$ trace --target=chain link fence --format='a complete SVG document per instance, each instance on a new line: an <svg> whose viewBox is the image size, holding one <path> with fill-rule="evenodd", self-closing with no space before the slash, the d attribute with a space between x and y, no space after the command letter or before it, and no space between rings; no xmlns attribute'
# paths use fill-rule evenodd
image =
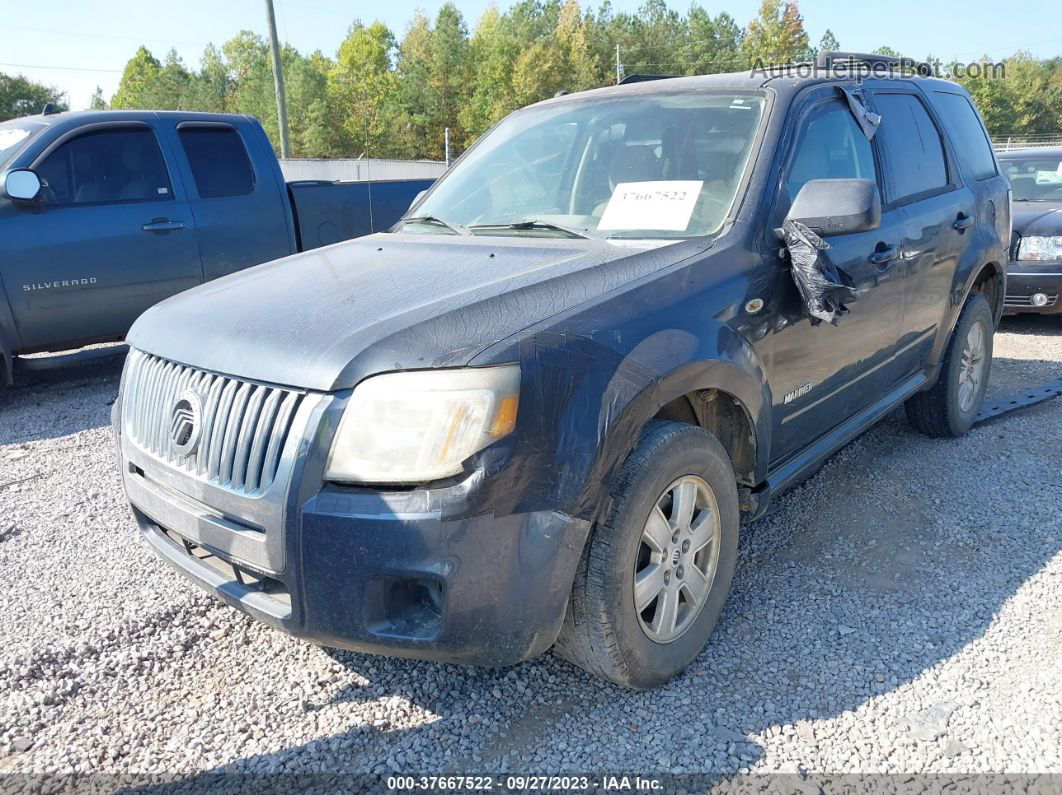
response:
<svg viewBox="0 0 1062 795"><path fill-rule="evenodd" d="M1020 149L1050 147L1062 147L1062 134L1046 134L1044 135L1016 136L1000 136L993 140L993 147L998 152L1003 152Z"/></svg>

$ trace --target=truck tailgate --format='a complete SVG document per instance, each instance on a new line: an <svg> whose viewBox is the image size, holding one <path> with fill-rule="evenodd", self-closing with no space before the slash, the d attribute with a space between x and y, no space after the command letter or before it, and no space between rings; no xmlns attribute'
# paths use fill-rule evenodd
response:
<svg viewBox="0 0 1062 795"><path fill-rule="evenodd" d="M299 250L307 250L387 229L399 220L419 193L432 185L433 180L427 179L366 182L341 182L303 181L287 183L294 210Z"/></svg>

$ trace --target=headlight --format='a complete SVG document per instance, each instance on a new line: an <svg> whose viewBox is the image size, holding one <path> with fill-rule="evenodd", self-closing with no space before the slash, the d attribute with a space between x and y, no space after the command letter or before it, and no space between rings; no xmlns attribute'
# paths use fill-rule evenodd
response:
<svg viewBox="0 0 1062 795"><path fill-rule="evenodd" d="M495 367L389 373L368 378L356 387L343 414L329 457L325 478L333 481L384 484L428 482L460 473L465 459L513 431L517 415L520 371L517 364Z"/></svg>
<svg viewBox="0 0 1062 795"><path fill-rule="evenodd" d="M1030 236L1020 238L1017 259L1027 261L1049 261L1062 260L1062 236Z"/></svg>

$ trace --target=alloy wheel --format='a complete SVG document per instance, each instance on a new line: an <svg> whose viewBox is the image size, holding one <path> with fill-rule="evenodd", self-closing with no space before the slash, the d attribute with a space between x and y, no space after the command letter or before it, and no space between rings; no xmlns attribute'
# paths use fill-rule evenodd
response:
<svg viewBox="0 0 1062 795"><path fill-rule="evenodd" d="M657 499L644 525L635 564L633 598L643 632L654 642L668 643L678 639L693 625L708 599L718 566L721 538L721 526L716 496L706 481L694 475L685 475L672 482Z"/></svg>

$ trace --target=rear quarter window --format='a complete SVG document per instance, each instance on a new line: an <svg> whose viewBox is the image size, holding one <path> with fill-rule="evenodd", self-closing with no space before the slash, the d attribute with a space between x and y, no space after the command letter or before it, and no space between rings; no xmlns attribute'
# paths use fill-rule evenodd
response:
<svg viewBox="0 0 1062 795"><path fill-rule="evenodd" d="M982 124L970 100L965 96L948 92L935 91L932 96L933 102L945 124L946 132L953 142L960 161L974 179L984 179L998 174L990 143Z"/></svg>
<svg viewBox="0 0 1062 795"><path fill-rule="evenodd" d="M190 165L198 194L203 198L212 198L243 195L253 192L254 187L254 174L243 142L237 130L227 126L206 126L182 125L178 130L179 138Z"/></svg>

